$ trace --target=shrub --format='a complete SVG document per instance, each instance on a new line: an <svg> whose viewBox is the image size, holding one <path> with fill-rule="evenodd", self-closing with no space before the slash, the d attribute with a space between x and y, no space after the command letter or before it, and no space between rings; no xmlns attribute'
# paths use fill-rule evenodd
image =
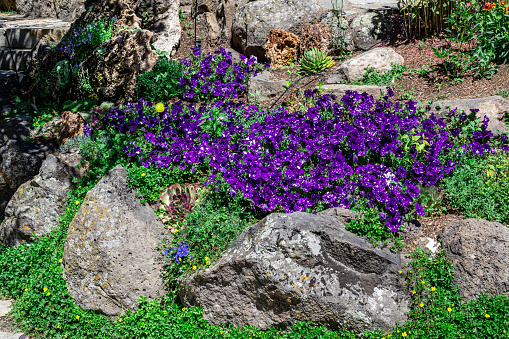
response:
<svg viewBox="0 0 509 339"><path fill-rule="evenodd" d="M164 56L160 56L156 64L152 70L140 76L137 81L135 87L136 92L139 97L145 96L152 101L159 101L166 100L173 97L180 96L185 92L185 87L179 85L179 79L183 77L185 67L183 63L175 60L171 60Z"/></svg>

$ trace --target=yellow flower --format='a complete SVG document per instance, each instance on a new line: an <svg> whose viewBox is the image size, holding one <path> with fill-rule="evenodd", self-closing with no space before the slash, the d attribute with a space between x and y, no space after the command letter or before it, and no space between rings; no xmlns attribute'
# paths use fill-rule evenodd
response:
<svg viewBox="0 0 509 339"><path fill-rule="evenodd" d="M447 308L447 311L450 312L453 310L451 308Z"/></svg>
<svg viewBox="0 0 509 339"><path fill-rule="evenodd" d="M186 311L186 310L185 306L183 309L182 307L182 311Z"/></svg>
<svg viewBox="0 0 509 339"><path fill-rule="evenodd" d="M59 259L59 263L62 263L62 259Z"/></svg>
<svg viewBox="0 0 509 339"><path fill-rule="evenodd" d="M211 263L212 262L208 261L207 260L206 265L211 265Z"/></svg>
<svg viewBox="0 0 509 339"><path fill-rule="evenodd" d="M44 289L43 287L43 292L45 292L49 289L45 287Z"/></svg>
<svg viewBox="0 0 509 339"><path fill-rule="evenodd" d="M425 281L422 281L422 284L425 284Z"/></svg>
<svg viewBox="0 0 509 339"><path fill-rule="evenodd" d="M179 232L178 229L175 228L174 231L174 233L178 233Z"/></svg>
<svg viewBox="0 0 509 339"><path fill-rule="evenodd" d="M490 318L490 315L489 314L485 314L485 318Z"/></svg>
<svg viewBox="0 0 509 339"><path fill-rule="evenodd" d="M141 175L142 177L146 176L146 173L142 173Z"/></svg>
<svg viewBox="0 0 509 339"><path fill-rule="evenodd" d="M416 294L416 291L414 290L411 292L414 294Z"/></svg>
<svg viewBox="0 0 509 339"><path fill-rule="evenodd" d="M420 307L424 307L424 303L421 302L420 305Z"/></svg>
<svg viewBox="0 0 509 339"><path fill-rule="evenodd" d="M436 287L431 287L431 291L436 291Z"/></svg>
<svg viewBox="0 0 509 339"><path fill-rule="evenodd" d="M402 334L402 337L406 337L407 335L406 331L405 333L404 331Z"/></svg>
<svg viewBox="0 0 509 339"><path fill-rule="evenodd" d="M164 111L165 108L163 103L157 103L155 106L155 108L156 112L160 113Z"/></svg>
<svg viewBox="0 0 509 339"><path fill-rule="evenodd" d="M121 322L122 320L122 318L118 318L120 319L117 321Z"/></svg>
<svg viewBox="0 0 509 339"><path fill-rule="evenodd" d="M210 261L209 257L205 257L205 261Z"/></svg>
<svg viewBox="0 0 509 339"><path fill-rule="evenodd" d="M57 329L61 327L57 324L56 327Z"/></svg>
<svg viewBox="0 0 509 339"><path fill-rule="evenodd" d="M79 320L80 316L78 315L76 315L76 319Z"/></svg>
<svg viewBox="0 0 509 339"><path fill-rule="evenodd" d="M195 270L198 268L195 266L193 266L192 269Z"/></svg>
<svg viewBox="0 0 509 339"><path fill-rule="evenodd" d="M50 292L48 292L47 295L48 297L50 294Z"/></svg>
<svg viewBox="0 0 509 339"><path fill-rule="evenodd" d="M78 200L74 203L77 205L79 205L80 202Z"/></svg>
<svg viewBox="0 0 509 339"><path fill-rule="evenodd" d="M402 270L399 270L398 273L401 274L403 273Z"/></svg>

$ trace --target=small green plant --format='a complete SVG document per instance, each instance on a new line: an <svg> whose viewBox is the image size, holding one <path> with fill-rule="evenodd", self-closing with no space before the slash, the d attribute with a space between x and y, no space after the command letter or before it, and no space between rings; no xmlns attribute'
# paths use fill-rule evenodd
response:
<svg viewBox="0 0 509 339"><path fill-rule="evenodd" d="M97 100L93 99L86 99L82 100L71 100L65 101L62 105L62 110L65 111L70 111L73 113L90 111L94 107L98 105L98 104Z"/></svg>
<svg viewBox="0 0 509 339"><path fill-rule="evenodd" d="M497 90L495 94L496 95L500 96L507 99L508 97L509 99L509 89L503 89L501 90Z"/></svg>
<svg viewBox="0 0 509 339"><path fill-rule="evenodd" d="M136 82L135 89L138 96L145 96L152 101L159 101L166 100L170 98L182 95L185 91L185 87L179 85L179 79L184 76L184 66L179 60L171 60L164 56L158 58L158 61L151 71L141 75Z"/></svg>
<svg viewBox="0 0 509 339"><path fill-rule="evenodd" d="M419 191L419 197L418 202L423 208L425 212L425 216L431 216L438 213L444 212L445 208L442 204L444 197L444 191L435 186L418 185Z"/></svg>
<svg viewBox="0 0 509 339"><path fill-rule="evenodd" d="M391 66L392 67L390 71L382 71L376 70L371 67L366 68L366 72L362 79L351 83L357 85L367 85L390 86L394 86L394 83L401 78L406 70L406 68L403 64L392 63Z"/></svg>
<svg viewBox="0 0 509 339"><path fill-rule="evenodd" d="M300 60L300 64L298 66L298 71L302 74L311 74L320 73L334 65L333 59L325 53L323 53L320 49L316 48L312 48L305 51L304 54Z"/></svg>
<svg viewBox="0 0 509 339"><path fill-rule="evenodd" d="M156 208L159 216L164 224L173 225L181 221L190 213L197 202L199 188L195 185L189 184L173 184L160 195L160 203Z"/></svg>

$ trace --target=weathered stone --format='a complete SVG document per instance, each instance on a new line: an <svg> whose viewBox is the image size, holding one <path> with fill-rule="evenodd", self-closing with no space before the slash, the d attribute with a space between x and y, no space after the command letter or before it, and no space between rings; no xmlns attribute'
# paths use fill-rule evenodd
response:
<svg viewBox="0 0 509 339"><path fill-rule="evenodd" d="M290 1L268 0L237 0L235 7L232 29L232 45L241 51L247 56L254 55L261 61L265 61L265 51L264 46L267 34L273 29L280 29L298 35L300 34L303 24L309 22L320 21L325 12L316 0L296 0Z"/></svg>
<svg viewBox="0 0 509 339"><path fill-rule="evenodd" d="M167 52L171 55L173 55L179 45L181 36L181 27L178 12L180 5L179 0L153 0L150 2L146 2L151 4L152 12L147 14L155 21L150 27L149 30L153 32L152 43L155 49Z"/></svg>
<svg viewBox="0 0 509 339"><path fill-rule="evenodd" d="M54 18L71 21L76 19L79 15L85 11L84 1L78 0L54 0L50 1L46 0L15 0L17 13L23 15L30 15L31 17Z"/></svg>
<svg viewBox="0 0 509 339"><path fill-rule="evenodd" d="M10 140L0 148L0 156L2 159L2 172L0 173L8 186L13 190L15 190L22 184L33 178L37 174L42 163L48 154L54 151L54 146L50 145L46 145L36 144L24 141L16 140Z"/></svg>
<svg viewBox="0 0 509 339"><path fill-rule="evenodd" d="M24 242L28 242L32 241L31 235L39 236L43 236L50 232L58 226L58 219L64 210L67 197L67 190L73 187L72 180L74 176L71 169L57 158L50 154L43 163L40 169L39 174L29 181L23 184L16 190L5 211L5 218L0 227L0 243L11 246L18 245Z"/></svg>
<svg viewBox="0 0 509 339"><path fill-rule="evenodd" d="M19 115L11 117L5 118L0 122L0 147L1 147L10 140L23 140L29 137L31 133L31 120L29 116L23 115Z"/></svg>
<svg viewBox="0 0 509 339"><path fill-rule="evenodd" d="M65 111L62 115L60 128L59 139L59 144L62 145L66 143L69 140L75 137L83 134L83 127L86 121L81 113L73 113L69 111Z"/></svg>
<svg viewBox="0 0 509 339"><path fill-rule="evenodd" d="M349 28L349 25L345 15L342 14L339 18L335 15L333 11L330 11L322 20L321 22L326 23L329 29L329 40L330 42L328 50L328 55L343 55L347 52L355 51L355 47L352 34Z"/></svg>
<svg viewBox="0 0 509 339"><path fill-rule="evenodd" d="M447 225L438 236L442 241L442 247L446 252L454 267L455 282L460 288L460 294L469 301L485 293L503 294L509 297L509 228L497 222L475 219L466 219L453 222Z"/></svg>
<svg viewBox="0 0 509 339"><path fill-rule="evenodd" d="M205 320L213 324L227 323L237 326L248 325L263 329L289 326L295 322L309 320L315 325L325 325L332 329L344 329L358 333L376 328L386 330L394 326L396 322L403 323L408 309L409 298L404 291L404 282L398 271L405 264L402 256L373 248L359 237L347 231L342 223L334 217L297 212L290 214L273 213L244 231L221 256L213 266L191 274L181 281L180 298L185 305L195 305L203 308Z"/></svg>
<svg viewBox="0 0 509 339"><path fill-rule="evenodd" d="M259 102L264 102L268 100L273 100L280 96L285 90L283 86L285 86L287 82L283 79L277 80L271 80L271 73L268 71L264 71L255 77L250 77L248 84L249 101L253 101L256 97Z"/></svg>
<svg viewBox="0 0 509 339"><path fill-rule="evenodd" d="M426 253L430 253L435 254L439 247L440 247L440 243L428 237L423 237L421 238L420 238L417 244L417 248Z"/></svg>
<svg viewBox="0 0 509 339"><path fill-rule="evenodd" d="M212 47L219 45L221 41L229 41L231 38L231 32L233 20L233 14L236 0L198 0L198 10L197 21L199 34L200 34L205 45ZM195 8L192 5L191 9L193 18L194 16Z"/></svg>
<svg viewBox="0 0 509 339"><path fill-rule="evenodd" d="M327 81L328 84L341 83L347 81L351 82L356 81L362 78L366 72L366 68L370 67L380 71L390 71L392 68L391 63L400 64L404 64L404 58L393 50L392 48L380 47L363 53L341 64L334 72Z"/></svg>
<svg viewBox="0 0 509 339"><path fill-rule="evenodd" d="M393 24L391 19L385 15L385 12L366 12L368 13L361 14L354 18L351 24L352 36L356 48L362 50L367 50L389 38L390 38L393 33Z"/></svg>
<svg viewBox="0 0 509 339"><path fill-rule="evenodd" d="M464 110L468 115L471 111L471 109L479 109L475 116L481 121L483 121L485 115L490 119L487 129L495 133L498 131L503 132L507 132L506 123L509 119L509 100L506 99L500 96L491 96L491 97L464 99L457 99L431 103L430 113L434 113L437 117L446 117L452 109L457 109L457 114Z"/></svg>
<svg viewBox="0 0 509 339"><path fill-rule="evenodd" d="M318 213L318 215L329 216L334 218L340 221L342 224L347 225L351 222L358 218L361 214L359 212L343 208L337 207L335 208L330 208Z"/></svg>
<svg viewBox="0 0 509 339"><path fill-rule="evenodd" d="M27 338L25 334L21 333L14 333L0 332L0 339L23 339Z"/></svg>
<svg viewBox="0 0 509 339"><path fill-rule="evenodd" d="M323 53L327 53L329 44L329 29L327 23L322 23L314 22L313 24L309 23L303 25L300 40L300 51L301 55L307 50L312 48L316 48L320 49Z"/></svg>
<svg viewBox="0 0 509 339"><path fill-rule="evenodd" d="M368 85L352 85L334 84L329 85L325 85L318 87L325 91L324 94L331 94L336 95L337 98L340 99L344 96L347 91L355 91L361 94L365 92L371 96L376 100L380 99L382 97L382 93L386 93L388 88L384 86Z"/></svg>
<svg viewBox="0 0 509 339"><path fill-rule="evenodd" d="M12 309L12 302L8 300L0 300L0 317L7 315Z"/></svg>
<svg viewBox="0 0 509 339"><path fill-rule="evenodd" d="M284 66L289 66L291 62L295 62L297 59L299 43L299 37L296 35L280 29L275 29L270 31L266 38L267 41L264 46L266 53L266 57L274 68L278 68Z"/></svg>
<svg viewBox="0 0 509 339"><path fill-rule="evenodd" d="M69 293L79 307L110 316L116 316L129 309L137 309L139 297L156 298L165 294L162 284L162 264L155 260L159 254L157 247L169 234L148 205L142 205L136 198L136 194L127 184L127 172L122 166L117 166L106 174L93 189L88 192L81 206L69 227L68 235L64 246L63 261L63 275Z"/></svg>
<svg viewBox="0 0 509 339"><path fill-rule="evenodd" d="M151 49L150 44L153 33L146 30L138 31L135 33L128 30L120 31L117 37L108 41L100 46L105 52L99 55L95 54L84 63L84 69L88 70L89 78L92 88L99 88L98 93L102 99L107 100L109 99L116 100L121 97L128 99L132 99L134 94L134 86L139 75L152 69L156 64L158 57L157 52Z"/></svg>

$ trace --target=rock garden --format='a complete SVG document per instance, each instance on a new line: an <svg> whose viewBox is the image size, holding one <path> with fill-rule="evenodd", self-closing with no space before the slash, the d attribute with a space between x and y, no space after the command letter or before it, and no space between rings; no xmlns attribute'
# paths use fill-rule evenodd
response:
<svg viewBox="0 0 509 339"><path fill-rule="evenodd" d="M364 338L509 338L509 4L505 2L432 0L428 1L249 0L49 1L0 0L0 339L257 338L261 339Z"/></svg>

